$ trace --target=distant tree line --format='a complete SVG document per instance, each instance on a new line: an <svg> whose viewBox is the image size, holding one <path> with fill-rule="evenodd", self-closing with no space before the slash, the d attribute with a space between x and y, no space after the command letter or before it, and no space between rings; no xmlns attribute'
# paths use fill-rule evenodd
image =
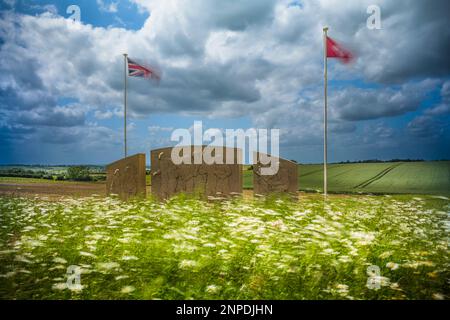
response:
<svg viewBox="0 0 450 320"><path fill-rule="evenodd" d="M37 178L52 179L54 178L45 171L41 170L32 170L20 168L10 168L8 169L4 169L0 170L0 176L5 177L14 177L33 178Z"/></svg>
<svg viewBox="0 0 450 320"><path fill-rule="evenodd" d="M335 162L329 163L332 164L342 164L363 163L384 163L405 162L424 162L428 160L421 159L411 159L407 158L409 159L393 159L387 160L371 159L365 160L351 161L347 160L347 161ZM450 161L450 159L440 159L436 160L429 160L430 161L439 162ZM292 160L290 160L294 162L296 161ZM313 163L309 163L307 164L311 164ZM301 164L303 163L298 163ZM321 163L316 163L319 164Z"/></svg>
<svg viewBox="0 0 450 320"><path fill-rule="evenodd" d="M68 166L65 172L60 172L56 173L49 170L34 170L22 168L12 168L2 169L0 166L0 177L12 177L31 178L52 180L63 181L67 180L74 181L102 181L106 179L106 175L99 170L92 170L87 166Z"/></svg>
<svg viewBox="0 0 450 320"><path fill-rule="evenodd" d="M401 162L423 162L426 160L420 159L411 159L407 158L409 159L394 159L386 160L372 159L355 161L351 161L347 160L347 161L336 162L337 164L356 163L382 163Z"/></svg>

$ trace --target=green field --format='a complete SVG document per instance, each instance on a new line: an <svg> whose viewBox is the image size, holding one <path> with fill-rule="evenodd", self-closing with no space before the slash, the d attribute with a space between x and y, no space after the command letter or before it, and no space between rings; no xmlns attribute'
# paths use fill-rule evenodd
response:
<svg viewBox="0 0 450 320"><path fill-rule="evenodd" d="M332 164L328 166L329 191L339 193L386 193L435 194L446 195L450 194L450 161L430 161L428 162L398 162L376 163L362 163ZM299 190L311 192L322 192L323 186L323 166L319 164L300 164L298 169L299 183ZM53 183L53 181L44 179L35 179L0 177L0 183L27 183L46 182ZM252 170L248 170L248 166L244 166L243 179L243 187L250 190L253 186ZM49 172L60 172L62 167L43 167ZM92 175L96 176L105 175L99 171L99 166ZM151 184L150 175L147 175L147 185ZM9 169L13 167L3 167Z"/></svg>
<svg viewBox="0 0 450 320"><path fill-rule="evenodd" d="M216 202L178 196L168 201L142 200L123 202L113 198L93 197L75 199L67 198L52 201L15 197L0 197L0 299L448 299L449 254L448 247L450 201L444 196L406 196L331 195L326 202L322 196L310 194L297 201L278 199L234 199ZM74 273L79 274L79 282L75 282Z"/></svg>
<svg viewBox="0 0 450 320"><path fill-rule="evenodd" d="M0 184L75 184L79 182L69 181L64 181L54 180L35 178L12 177L11 177L0 177ZM92 183L99 183L97 182L89 182Z"/></svg>
<svg viewBox="0 0 450 320"><path fill-rule="evenodd" d="M432 162L405 162L383 163L361 163L339 164L332 164L328 166L328 187L331 192L369 193L403 193L426 194L450 194L450 161L434 161ZM306 191L323 191L323 165L319 164L301 164L298 169L299 183L299 190ZM244 170L244 188L252 188L252 171Z"/></svg>

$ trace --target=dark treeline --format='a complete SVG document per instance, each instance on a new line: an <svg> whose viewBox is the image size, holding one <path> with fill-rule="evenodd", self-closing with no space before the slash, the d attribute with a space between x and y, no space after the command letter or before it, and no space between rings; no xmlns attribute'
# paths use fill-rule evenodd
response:
<svg viewBox="0 0 450 320"><path fill-rule="evenodd" d="M396 159L384 160L374 159L370 159L368 160L351 161L347 160L348 161L334 162L337 164L356 163L382 163L401 162L423 162L426 160L420 159ZM441 160L444 161L446 160Z"/></svg>
<svg viewBox="0 0 450 320"><path fill-rule="evenodd" d="M56 165L50 164L0 164L0 170L3 170L3 167L10 167L31 168L41 168L45 170L45 169L58 167L65 168L74 167L78 166L89 167L92 171L93 169L98 170L103 170L104 172L105 166L103 165L92 165L88 164L80 165L71 164L73 165L55 164Z"/></svg>
<svg viewBox="0 0 450 320"><path fill-rule="evenodd" d="M32 178L36 178L53 179L53 177L45 171L41 170L34 170L19 168L10 168L6 169L1 169L0 172L0 176L7 177L17 177Z"/></svg>
<svg viewBox="0 0 450 320"><path fill-rule="evenodd" d="M405 162L441 162L450 161L449 159L428 160L420 159L394 159L386 160L372 159L368 159L368 160L349 161L349 160L345 161L335 162L329 162L329 164L346 164L367 163L386 163ZM315 164L313 163L305 163L305 165L308 164ZM321 163L314 163L317 164L323 164ZM292 160L290 161L297 162L293 160ZM302 164L304 163L299 163Z"/></svg>
<svg viewBox="0 0 450 320"><path fill-rule="evenodd" d="M0 168L0 177L11 177L30 178L43 179L63 181L65 180L78 181L101 181L105 180L105 175L103 171L100 167L96 168L91 168L87 166L67 166L67 169L63 171L58 170L57 172L50 170L35 170L27 169L23 167L19 168L14 167L10 168Z"/></svg>

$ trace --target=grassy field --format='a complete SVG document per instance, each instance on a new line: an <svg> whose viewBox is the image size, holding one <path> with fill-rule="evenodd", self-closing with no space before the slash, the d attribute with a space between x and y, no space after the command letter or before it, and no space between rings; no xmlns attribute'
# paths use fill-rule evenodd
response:
<svg viewBox="0 0 450 320"><path fill-rule="evenodd" d="M332 164L328 166L329 174L329 189L331 192L358 193L382 193L425 194L450 195L450 161L434 161L432 162L407 162L385 163L366 163ZM299 166L298 174L299 178L299 190L304 191L321 192L323 184L323 166L320 164L303 164ZM52 180L8 177L0 177L0 183L56 183ZM245 165L243 175L243 187L250 190L253 186L253 178L252 171ZM151 185L151 176L147 175L147 185ZM62 181L56 181L57 184Z"/></svg>
<svg viewBox="0 0 450 320"><path fill-rule="evenodd" d="M0 196L0 299L289 299L448 299L449 261L448 247L450 202L448 198L433 196L331 196L326 203L319 195L311 195L298 202L283 200L249 200L235 199L218 202L206 202L181 196L162 203L151 199L125 203L112 198L64 198L56 201ZM80 273L80 284L71 280L73 269Z"/></svg>
<svg viewBox="0 0 450 320"><path fill-rule="evenodd" d="M70 166L51 166L41 165L43 166L35 165L0 165L0 172L2 172L7 171L15 169L20 169L34 171L44 171L48 173L55 174L65 173L69 167ZM87 165L92 172L95 172L104 171L104 166L99 166Z"/></svg>
<svg viewBox="0 0 450 320"><path fill-rule="evenodd" d="M367 193L403 193L426 194L442 194L446 195L450 194L450 161L437 161L433 162L410 162L388 163L363 163L341 164L331 164L328 168L329 190L334 192ZM299 174L299 190L306 191L323 191L323 166L319 164L305 165L299 165L298 176ZM244 170L244 188L252 188L252 171Z"/></svg>
<svg viewBox="0 0 450 320"><path fill-rule="evenodd" d="M35 178L10 177L0 177L0 184L79 184L79 182L73 181L64 181L54 180ZM103 182L91 181L93 182L89 182L90 183L94 183L98 184ZM82 182L84 183L88 183L88 182Z"/></svg>
<svg viewBox="0 0 450 320"><path fill-rule="evenodd" d="M15 169L20 169L34 171L43 171L54 174L62 173L66 172L67 168L68 167L58 166L37 166L29 165L31 166L25 165L0 165L0 171L7 171Z"/></svg>

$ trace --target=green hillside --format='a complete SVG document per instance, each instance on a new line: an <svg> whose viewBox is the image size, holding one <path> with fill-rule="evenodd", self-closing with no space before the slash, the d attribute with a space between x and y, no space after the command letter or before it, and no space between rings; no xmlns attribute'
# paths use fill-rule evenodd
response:
<svg viewBox="0 0 450 320"><path fill-rule="evenodd" d="M328 186L330 192L399 193L438 194L450 194L450 161L433 161L431 162L414 162L368 163L332 164L328 166ZM318 164L299 165L299 190L306 191L323 191L323 165ZM244 173L244 188L252 188L252 172L246 170Z"/></svg>

